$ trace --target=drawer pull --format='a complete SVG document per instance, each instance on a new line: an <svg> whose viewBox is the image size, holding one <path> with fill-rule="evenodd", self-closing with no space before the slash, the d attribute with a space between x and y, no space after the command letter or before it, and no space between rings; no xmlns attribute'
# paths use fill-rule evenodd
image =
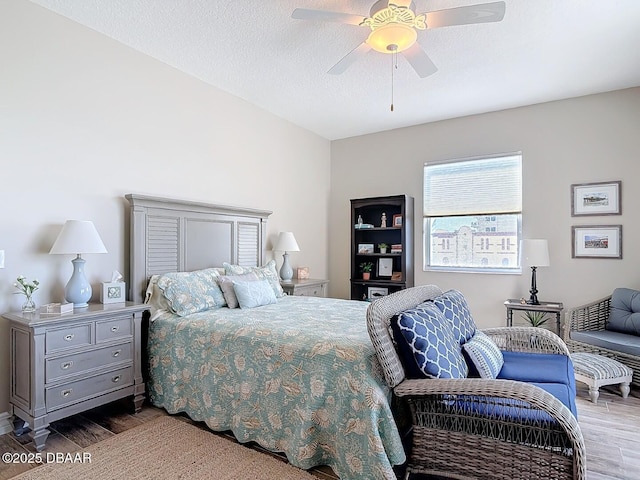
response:
<svg viewBox="0 0 640 480"><path fill-rule="evenodd" d="M111 328L111 332L117 332L119 330L119 326L112 326Z"/></svg>
<svg viewBox="0 0 640 480"><path fill-rule="evenodd" d="M115 375L117 376L112 377L112 381L113 383L117 383L121 378L121 376L119 375Z"/></svg>
<svg viewBox="0 0 640 480"><path fill-rule="evenodd" d="M74 338L74 334L69 334L64 337L65 342L66 341L70 341Z"/></svg>
<svg viewBox="0 0 640 480"><path fill-rule="evenodd" d="M61 366L62 369L65 370L66 370L73 366L73 361L68 361L70 362L63 363Z"/></svg>
<svg viewBox="0 0 640 480"><path fill-rule="evenodd" d="M70 396L72 392L72 389L67 389L69 390L64 390L61 392L61 396L65 398Z"/></svg>
<svg viewBox="0 0 640 480"><path fill-rule="evenodd" d="M121 351L122 350L117 350L112 352L112 357L118 357L120 355Z"/></svg>

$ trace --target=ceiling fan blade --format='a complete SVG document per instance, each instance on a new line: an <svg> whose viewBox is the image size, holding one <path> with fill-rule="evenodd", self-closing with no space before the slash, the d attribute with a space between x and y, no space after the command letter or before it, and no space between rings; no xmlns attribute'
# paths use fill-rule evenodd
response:
<svg viewBox="0 0 640 480"><path fill-rule="evenodd" d="M401 52L417 73L419 77L424 78L435 73L438 69L426 53L418 43L414 43L411 47Z"/></svg>
<svg viewBox="0 0 640 480"><path fill-rule="evenodd" d="M371 51L371 46L365 42L363 42L346 55L327 72L330 74L334 74L336 75L341 74L351 65L360 58L364 56L370 49Z"/></svg>
<svg viewBox="0 0 640 480"><path fill-rule="evenodd" d="M292 18L297 19L317 21L324 21L355 25L360 25L366 17L359 15L337 12L308 9L300 8L296 8L292 13Z"/></svg>
<svg viewBox="0 0 640 480"><path fill-rule="evenodd" d="M427 28L436 28L448 26L492 22L499 22L504 18L506 6L504 1L500 1L490 3L473 5L447 9L440 10L426 13L426 20Z"/></svg>

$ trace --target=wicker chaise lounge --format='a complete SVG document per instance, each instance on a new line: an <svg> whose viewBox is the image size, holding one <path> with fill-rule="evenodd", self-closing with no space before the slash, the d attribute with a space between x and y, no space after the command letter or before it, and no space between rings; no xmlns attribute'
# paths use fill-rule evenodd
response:
<svg viewBox="0 0 640 480"><path fill-rule="evenodd" d="M408 454L406 477L415 472L453 478L500 479L585 479L586 471L584 440L576 419L569 409L551 394L534 385L518 381L477 378L459 379L408 379L392 338L390 324L392 317L442 293L438 287L430 285L410 288L378 299L370 305L367 315L368 329L387 382L394 390L396 396L408 402L412 418L412 439ZM508 327L483 330L503 351L535 352L568 355L568 351L561 339L551 332L541 329Z"/></svg>

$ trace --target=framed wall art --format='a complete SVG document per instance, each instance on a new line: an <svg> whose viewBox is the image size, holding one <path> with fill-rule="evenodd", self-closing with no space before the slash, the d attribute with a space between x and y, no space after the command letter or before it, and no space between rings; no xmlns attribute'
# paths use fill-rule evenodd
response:
<svg viewBox="0 0 640 480"><path fill-rule="evenodd" d="M622 225L608 225L604 226L572 226L572 258L599 258L622 259Z"/></svg>
<svg viewBox="0 0 640 480"><path fill-rule="evenodd" d="M571 216L607 215L621 215L621 181L614 181L612 182L577 184L571 185Z"/></svg>
<svg viewBox="0 0 640 480"><path fill-rule="evenodd" d="M368 287L368 297L371 301L382 296L384 296L388 295L388 289L384 287Z"/></svg>
<svg viewBox="0 0 640 480"><path fill-rule="evenodd" d="M379 258L378 261L378 270L377 275L381 277L392 277L393 271L393 258Z"/></svg>
<svg viewBox="0 0 640 480"><path fill-rule="evenodd" d="M358 244L358 254L370 254L374 253L374 244L370 244L366 243L368 244Z"/></svg>

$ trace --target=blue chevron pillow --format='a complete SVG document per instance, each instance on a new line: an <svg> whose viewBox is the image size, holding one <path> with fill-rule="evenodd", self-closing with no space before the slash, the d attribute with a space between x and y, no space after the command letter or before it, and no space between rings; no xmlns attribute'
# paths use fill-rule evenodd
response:
<svg viewBox="0 0 640 480"><path fill-rule="evenodd" d="M455 336L450 322L445 318L440 310L434 304L426 303L412 309L404 311L397 315L393 326L394 334L400 353L406 364L412 360L422 376L429 378L467 378L468 368L463 356L460 344ZM414 370L413 365L407 365L407 372Z"/></svg>
<svg viewBox="0 0 640 480"><path fill-rule="evenodd" d="M451 322L455 336L461 345L471 339L476 331L476 327L467 302L462 293L456 290L450 290L443 293L434 299L434 304L441 310L445 317Z"/></svg>

